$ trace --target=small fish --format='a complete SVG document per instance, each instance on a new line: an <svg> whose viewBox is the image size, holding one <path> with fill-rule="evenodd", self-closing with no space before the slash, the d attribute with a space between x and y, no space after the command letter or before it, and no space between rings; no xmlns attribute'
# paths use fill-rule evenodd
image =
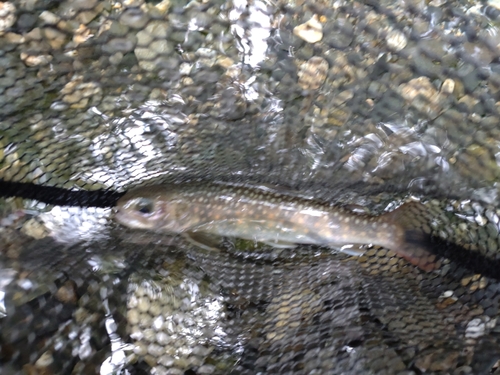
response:
<svg viewBox="0 0 500 375"><path fill-rule="evenodd" d="M364 245L371 244L386 247L425 271L430 271L439 267L436 257L427 251L423 232L404 224L411 215L422 210L423 205L416 202L407 203L395 210L379 216L371 216L354 212L310 199L298 198L266 187L260 188L251 188L214 184L210 185L194 184L183 185L160 185L140 188L127 192L117 203L116 220L125 226L175 234L184 234L194 239L198 235L213 235L239 238L268 244L277 247L293 247L297 244L311 244L338 248L345 245L354 244Z"/></svg>

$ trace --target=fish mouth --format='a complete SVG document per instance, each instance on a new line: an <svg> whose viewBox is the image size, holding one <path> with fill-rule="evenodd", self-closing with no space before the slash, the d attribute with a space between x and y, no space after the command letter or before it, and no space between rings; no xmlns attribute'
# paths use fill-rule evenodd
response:
<svg viewBox="0 0 500 375"><path fill-rule="evenodd" d="M120 224L127 227L131 228L146 229L151 229L151 226L146 223L144 223L144 221L138 219L128 213L127 213L120 209L117 209L114 214L114 220Z"/></svg>
<svg viewBox="0 0 500 375"><path fill-rule="evenodd" d="M113 214L113 219L119 223L125 225L126 225L126 220L125 220L123 212L119 209L116 209Z"/></svg>

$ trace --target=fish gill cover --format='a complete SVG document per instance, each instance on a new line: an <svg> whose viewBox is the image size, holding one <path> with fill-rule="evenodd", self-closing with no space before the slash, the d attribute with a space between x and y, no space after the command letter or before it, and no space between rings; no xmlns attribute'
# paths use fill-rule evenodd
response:
<svg viewBox="0 0 500 375"><path fill-rule="evenodd" d="M0 2L0 196L0 339L0 373L5 374L240 374L271 373L310 374L500 374L500 241L499 237L500 117L500 6L497 0L267 1L21 0ZM404 220L428 236L427 246L441 258L441 268L425 273L387 249L369 246L356 258L324 247L302 245L292 249L271 248L226 238L219 251L206 251L176 236L128 229L112 221L112 206L125 191L140 186L195 181L283 188L289 193L378 215L393 210L406 201L419 199L423 204Z"/></svg>

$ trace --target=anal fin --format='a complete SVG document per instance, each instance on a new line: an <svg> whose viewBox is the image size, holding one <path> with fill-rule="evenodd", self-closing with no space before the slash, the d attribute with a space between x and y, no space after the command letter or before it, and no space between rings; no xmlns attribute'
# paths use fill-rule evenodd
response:
<svg viewBox="0 0 500 375"><path fill-rule="evenodd" d="M367 248L361 244L351 244L347 245L344 245L337 249L343 253L352 256L360 256L364 254L366 252Z"/></svg>

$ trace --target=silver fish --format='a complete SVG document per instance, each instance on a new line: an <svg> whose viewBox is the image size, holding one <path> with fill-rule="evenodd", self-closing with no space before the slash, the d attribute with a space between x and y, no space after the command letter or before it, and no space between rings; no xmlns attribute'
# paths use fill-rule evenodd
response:
<svg viewBox="0 0 500 375"><path fill-rule="evenodd" d="M298 244L311 244L338 248L343 245L354 244L360 245L371 244L388 248L411 263L427 271L440 267L434 255L430 254L424 246L424 233L405 225L406 217L422 210L423 205L416 202L407 203L395 210L379 216L363 215L324 203L280 193L271 189L252 188L218 185L184 184L186 185L160 185L140 188L127 192L117 203L116 220L125 226L176 234L204 234L239 238L264 243L278 247L292 247Z"/></svg>

